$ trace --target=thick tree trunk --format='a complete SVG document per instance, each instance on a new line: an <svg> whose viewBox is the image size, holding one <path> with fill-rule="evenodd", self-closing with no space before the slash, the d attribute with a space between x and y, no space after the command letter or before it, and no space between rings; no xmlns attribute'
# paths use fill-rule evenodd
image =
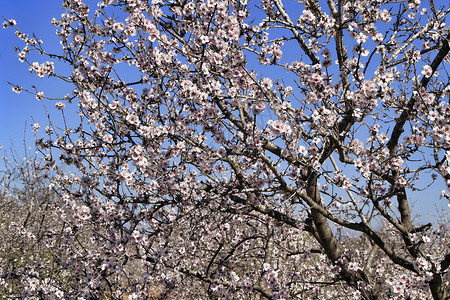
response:
<svg viewBox="0 0 450 300"><path fill-rule="evenodd" d="M430 281L429 285L431 293L432 293L433 299L438 300L446 300L450 299L450 295L449 290L445 288L443 284L441 275L437 274L434 274L434 277L432 281Z"/></svg>
<svg viewBox="0 0 450 300"><path fill-rule="evenodd" d="M318 210L311 208L311 212L310 216L312 220L312 224L313 236L316 238L323 248L327 256L336 264L340 265L342 269L339 273L349 286L357 288L358 284L358 281L362 281L369 285L368 278L364 272L365 271L349 271L345 265L345 264L340 263L343 253L329 225L327 218L321 214ZM319 204L321 204L320 194L317 188L317 177L315 177L308 183L307 193L309 197ZM364 299L369 299L373 300L378 299L378 295L373 291L361 289L361 292Z"/></svg>

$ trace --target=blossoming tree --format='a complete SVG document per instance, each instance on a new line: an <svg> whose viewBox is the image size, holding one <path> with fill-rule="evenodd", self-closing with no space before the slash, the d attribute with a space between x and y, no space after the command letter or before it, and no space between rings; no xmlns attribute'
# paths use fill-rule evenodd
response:
<svg viewBox="0 0 450 300"><path fill-rule="evenodd" d="M418 190L431 186L436 181L450 184L450 89L448 73L450 28L447 24L449 5L413 1L365 0L314 1L180 0L104 0L90 6L81 0L64 0L61 18L51 20L61 41L61 49L47 49L40 39L22 32L13 20L6 20L3 27L13 27L25 45L18 48L18 57L39 77L56 77L73 85L71 93L54 101L66 120L61 125L50 121L45 135L37 138L37 145L46 155L47 164L56 174L51 187L63 198L59 241L67 245L66 253L54 262L72 276L64 281L33 272L39 283L23 292L27 295L50 294L57 290L60 297L96 298L103 295L144 297L155 293L162 298L295 298L327 299L339 297L371 299L390 298L425 298L444 299L449 296L449 241L444 222L432 224L414 223L409 198ZM15 92L27 91L48 105L55 95L14 84ZM90 238L75 239L75 232L89 232ZM77 106L79 120L67 112Z"/></svg>
<svg viewBox="0 0 450 300"><path fill-rule="evenodd" d="M13 152L10 158L3 157L4 166L0 172L0 234L2 238L0 249L0 294L2 298L11 298L22 294L18 291L29 290L36 290L39 283L41 289L46 289L46 284L41 283L37 275L44 274L48 278L58 278L62 280L69 275L52 263L55 257L62 256L67 245L58 241L58 232L63 225L59 216L62 204L54 191L48 188L49 178L45 163L28 154L26 158L22 160ZM56 296L61 295L62 291L55 288L51 292ZM28 266L35 266L33 269Z"/></svg>

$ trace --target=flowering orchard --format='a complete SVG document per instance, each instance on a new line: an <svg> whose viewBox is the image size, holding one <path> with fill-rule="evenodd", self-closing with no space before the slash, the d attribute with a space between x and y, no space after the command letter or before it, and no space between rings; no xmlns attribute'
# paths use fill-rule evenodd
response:
<svg viewBox="0 0 450 300"><path fill-rule="evenodd" d="M31 291L39 289L56 296L64 294L55 285L49 284L51 279L61 281L69 277L68 273L53 263L56 258L64 255L65 245L58 241L58 233L63 227L63 222L59 216L62 211L62 203L58 198L55 192L48 188L50 183L45 163L29 156L23 161L19 160L15 154L11 160L3 158L5 164L0 173L0 234L1 238L0 255L0 297L6 299L26 295ZM24 288L28 292L24 294L20 293ZM40 279L39 274L47 279Z"/></svg>
<svg viewBox="0 0 450 300"><path fill-rule="evenodd" d="M61 43L61 49L47 49L37 35L24 34L14 20L5 20L4 27L14 30L22 44L17 49L19 60L41 79L58 78L74 87L66 96L12 83L14 91L32 93L46 107L55 105L57 114L51 114L45 133L38 123L32 126L51 179L50 187L57 195L58 220L50 236L41 235L37 242L45 244L52 258L39 264L25 263L1 278L3 291L15 296L90 299L127 296L142 299L158 290L159 298L186 299L388 299L446 299L449 295L450 242L447 216L426 225L414 221L411 210L411 195L442 183L450 185L450 85L448 73L450 28L447 24L450 6L442 1L339 0L262 1L221 0L107 0L85 3L81 0L64 0L61 18L51 19ZM446 188L440 197L423 199L431 204L450 198ZM12 289L16 279L23 283L21 291Z"/></svg>

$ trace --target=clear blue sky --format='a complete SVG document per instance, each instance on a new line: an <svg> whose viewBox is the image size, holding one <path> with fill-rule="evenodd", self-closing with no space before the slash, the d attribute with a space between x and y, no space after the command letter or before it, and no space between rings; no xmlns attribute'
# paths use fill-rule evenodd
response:
<svg viewBox="0 0 450 300"><path fill-rule="evenodd" d="M14 50L15 45L22 47L25 45L14 35L15 30L11 28L5 29L1 28L0 35L0 146L4 146L4 150L8 148L13 144L18 150L22 149L23 143L25 124L27 123L27 144L34 143L34 139L31 131L32 117L37 122L43 125L48 124L42 104L35 99L34 96L23 92L20 94L13 93L10 86L7 81L14 83L20 83L25 87L30 87L34 84L38 89L48 91L51 83L45 79L41 80L28 72L28 68L26 63L20 63ZM61 8L61 1L57 0L44 0L40 1L32 0L0 0L0 16L4 22L3 18L10 19L15 19L19 28L24 32L29 33L36 32L39 38L43 40L46 44L57 44L58 42L55 32L55 28L51 26L50 21L52 17L60 16L63 11ZM67 91L57 90L58 86L54 86L55 90L55 95L64 95Z"/></svg>
<svg viewBox="0 0 450 300"><path fill-rule="evenodd" d="M33 146L34 138L30 126L36 121L44 128L48 123L42 104L32 95L26 93L16 94L12 92L11 87L6 82L19 83L28 88L34 85L40 90L44 90L48 96L62 96L71 91L46 79L39 79L27 71L27 65L18 61L17 54L14 50L14 44L23 47L23 43L15 37L14 30L0 28L0 35L0 147L4 146L0 153L4 154L13 144L19 153L23 153L23 144L25 124L27 124L27 132L26 139L29 146ZM64 12L61 8L62 1L56 0L0 0L0 16L9 19L15 19L19 28L27 33L35 32L39 38L43 40L45 45L52 49L59 49L59 41L55 33L55 28L50 24L51 17L58 17ZM410 197L415 213L420 213L424 221L432 219L427 214L436 212L433 204L437 203L439 207L449 210L446 200L437 200L444 184L437 184L425 192L415 193L410 193ZM53 111L53 103L49 103L47 107ZM42 58L38 62L44 62Z"/></svg>

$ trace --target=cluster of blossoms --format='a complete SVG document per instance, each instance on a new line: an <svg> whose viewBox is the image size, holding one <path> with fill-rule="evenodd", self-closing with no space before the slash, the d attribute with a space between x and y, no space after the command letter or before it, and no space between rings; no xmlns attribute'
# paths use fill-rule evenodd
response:
<svg viewBox="0 0 450 300"><path fill-rule="evenodd" d="M39 78L43 78L46 75L54 75L54 64L53 62L49 62L47 61L46 63L40 64L37 62L33 62L30 67L29 70L34 72Z"/></svg>
<svg viewBox="0 0 450 300"><path fill-rule="evenodd" d="M2 27L5 29L6 29L10 26L16 26L17 22L13 19L10 19L2 23Z"/></svg>
<svg viewBox="0 0 450 300"><path fill-rule="evenodd" d="M289 135L292 131L290 126L287 124L286 124L279 120L273 121L274 120L269 120L267 124L268 124L272 133L278 136L279 135L285 134Z"/></svg>

